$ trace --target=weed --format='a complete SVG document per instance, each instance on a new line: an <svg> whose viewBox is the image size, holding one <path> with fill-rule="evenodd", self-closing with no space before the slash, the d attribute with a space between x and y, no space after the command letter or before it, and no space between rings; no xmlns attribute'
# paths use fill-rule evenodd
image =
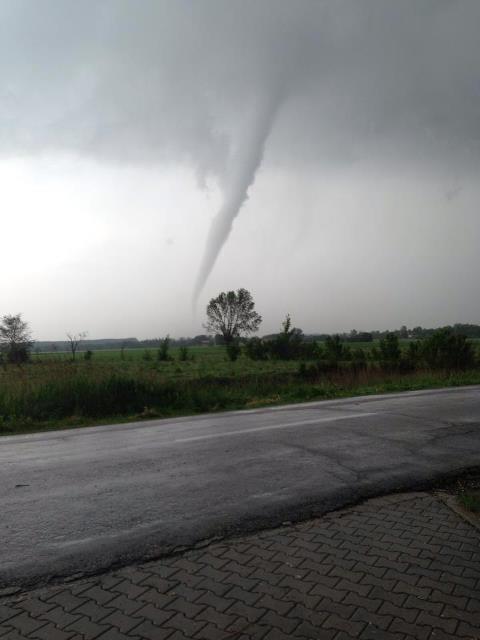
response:
<svg viewBox="0 0 480 640"><path fill-rule="evenodd" d="M480 496L472 493L462 493L458 496L458 500L461 506L468 511L475 513L480 513Z"/></svg>

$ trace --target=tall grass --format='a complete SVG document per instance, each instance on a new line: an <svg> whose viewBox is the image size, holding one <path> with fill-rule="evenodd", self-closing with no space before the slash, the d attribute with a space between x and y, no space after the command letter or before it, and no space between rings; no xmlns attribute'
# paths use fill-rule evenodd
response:
<svg viewBox="0 0 480 640"><path fill-rule="evenodd" d="M356 372L351 370L319 375L313 379L305 379L292 370L281 368L276 371L259 369L256 373L243 369L241 363L226 375L214 373L192 376L167 375L166 370L153 365L139 364L134 367L94 363L80 364L51 362L23 367L6 367L0 374L0 434L66 425L85 424L105 420L183 415L231 409L248 408L288 402L293 402L432 387L480 383L480 370L453 374L423 371L407 374L387 373L372 369Z"/></svg>

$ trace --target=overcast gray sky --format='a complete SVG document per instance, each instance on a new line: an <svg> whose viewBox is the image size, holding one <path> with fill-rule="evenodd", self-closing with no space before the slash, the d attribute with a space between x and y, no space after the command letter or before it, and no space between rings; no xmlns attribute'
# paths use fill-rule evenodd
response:
<svg viewBox="0 0 480 640"><path fill-rule="evenodd" d="M65 0L0 0L0 179L1 191L0 314L23 312L38 339L62 339L67 331L88 330L90 337L192 335L201 332L205 305L218 291L247 287L264 319L261 334L276 330L287 312L304 331L331 331L480 321L479 271L480 203L480 4L479 0ZM192 313L192 299L212 220L231 203L259 164L242 209L224 228L226 238L200 295L196 313Z"/></svg>

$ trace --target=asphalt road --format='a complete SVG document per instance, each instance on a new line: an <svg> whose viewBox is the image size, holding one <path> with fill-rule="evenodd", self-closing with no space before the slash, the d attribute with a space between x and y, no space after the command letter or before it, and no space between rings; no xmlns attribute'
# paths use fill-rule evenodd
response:
<svg viewBox="0 0 480 640"><path fill-rule="evenodd" d="M285 407L18 436L0 438L0 586L28 585L56 577L93 572L149 558L217 536L238 533L316 515L366 498L395 490L424 486L444 475L480 465L480 386L313 403Z"/></svg>

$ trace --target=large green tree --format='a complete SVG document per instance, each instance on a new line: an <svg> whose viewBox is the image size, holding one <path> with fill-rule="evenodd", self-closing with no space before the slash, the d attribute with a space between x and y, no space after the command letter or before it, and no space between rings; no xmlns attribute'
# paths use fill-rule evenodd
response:
<svg viewBox="0 0 480 640"><path fill-rule="evenodd" d="M231 345L239 337L243 334L249 334L257 331L263 318L255 311L255 304L249 291L241 287L237 292L233 291L225 292L220 293L216 298L211 299L207 307L207 320L205 327L210 333L222 335L226 346Z"/></svg>

